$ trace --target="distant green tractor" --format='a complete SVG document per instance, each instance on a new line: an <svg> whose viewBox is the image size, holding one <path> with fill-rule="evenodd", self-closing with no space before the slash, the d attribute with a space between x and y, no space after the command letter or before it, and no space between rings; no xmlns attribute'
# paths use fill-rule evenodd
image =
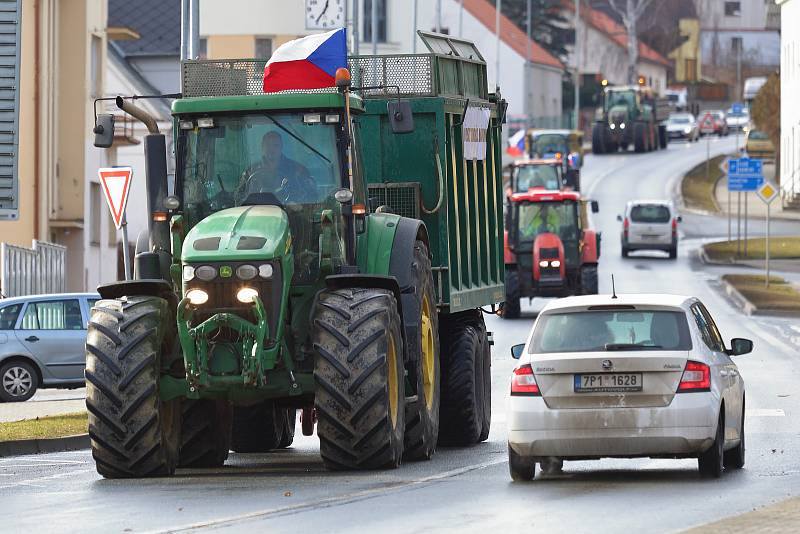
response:
<svg viewBox="0 0 800 534"><path fill-rule="evenodd" d="M637 153L666 148L668 141L665 122L669 113L669 101L657 97L651 88L640 84L629 86L604 86L602 107L598 109L592 132L592 154L614 153L619 150L625 151L632 145Z"/></svg>
<svg viewBox="0 0 800 534"><path fill-rule="evenodd" d="M439 443L466 445L487 439L490 422L490 341L479 308L503 300L500 128L504 103L487 92L485 64L470 42L456 43L475 51L472 59L437 53L403 57L429 70L428 85L404 89L403 79L382 78L394 56L350 58L354 80L371 79L370 90L352 87L348 70L337 71L337 91L260 93L264 60L194 61L183 63L183 97L173 103L176 167L174 194L168 196L164 137L143 110L118 97L118 106L144 120L152 128L144 143L147 163L149 232L137 242L134 279L99 287L102 299L93 308L87 339L87 403L92 451L99 473L110 478L170 475L179 466L220 466L230 451L265 452L290 446L299 408L303 433L311 436L316 425L324 464L333 469L396 468L403 459L428 459ZM486 111L484 125L469 124L489 147L485 158L462 162L465 103ZM445 86L429 74L439 68L471 73ZM110 146L108 116L99 117L97 146ZM428 35L445 45L452 40Z"/></svg>

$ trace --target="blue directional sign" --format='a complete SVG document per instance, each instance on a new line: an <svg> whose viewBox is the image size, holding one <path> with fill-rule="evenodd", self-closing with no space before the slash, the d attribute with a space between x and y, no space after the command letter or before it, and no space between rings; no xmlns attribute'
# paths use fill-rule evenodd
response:
<svg viewBox="0 0 800 534"><path fill-rule="evenodd" d="M732 113L735 114L741 114L743 110L743 104L738 102L732 104L731 109Z"/></svg>
<svg viewBox="0 0 800 534"><path fill-rule="evenodd" d="M728 187L729 191L743 192L750 191L756 191L763 183L763 163L761 159L740 158L728 160Z"/></svg>

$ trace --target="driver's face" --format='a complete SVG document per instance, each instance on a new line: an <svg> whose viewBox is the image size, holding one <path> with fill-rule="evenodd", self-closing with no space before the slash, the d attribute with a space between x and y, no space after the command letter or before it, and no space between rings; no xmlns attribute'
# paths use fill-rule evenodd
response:
<svg viewBox="0 0 800 534"><path fill-rule="evenodd" d="M265 160L269 162L276 162L280 160L282 149L282 141L280 137L276 135L266 135L262 141L262 152Z"/></svg>

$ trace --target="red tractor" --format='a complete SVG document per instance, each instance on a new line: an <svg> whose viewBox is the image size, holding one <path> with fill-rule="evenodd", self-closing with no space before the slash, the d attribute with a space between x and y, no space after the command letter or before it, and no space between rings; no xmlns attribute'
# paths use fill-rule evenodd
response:
<svg viewBox="0 0 800 534"><path fill-rule="evenodd" d="M595 214L598 210L598 202L582 199L580 193L572 191L555 191L531 190L527 192L512 194L508 199L506 215L505 250L505 301L502 314L504 318L517 318L520 314L520 299L524 297L561 297L573 295L598 294L598 277L597 268L600 251L601 234L589 228L588 207Z"/></svg>

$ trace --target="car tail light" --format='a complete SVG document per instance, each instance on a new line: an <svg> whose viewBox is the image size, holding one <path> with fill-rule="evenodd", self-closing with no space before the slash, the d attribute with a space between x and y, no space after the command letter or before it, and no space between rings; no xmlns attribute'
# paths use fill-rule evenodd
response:
<svg viewBox="0 0 800 534"><path fill-rule="evenodd" d="M540 396L540 392L534 376L532 368L528 363L515 369L513 372L511 384L511 396Z"/></svg>
<svg viewBox="0 0 800 534"><path fill-rule="evenodd" d="M625 238L627 239L628 237L630 222L627 216L624 220L623 223L623 229Z"/></svg>
<svg viewBox="0 0 800 534"><path fill-rule="evenodd" d="M677 218L673 218L672 221L672 236L673 238L677 236Z"/></svg>
<svg viewBox="0 0 800 534"><path fill-rule="evenodd" d="M710 367L703 363L688 360L680 382L678 386L678 392L710 391Z"/></svg>

